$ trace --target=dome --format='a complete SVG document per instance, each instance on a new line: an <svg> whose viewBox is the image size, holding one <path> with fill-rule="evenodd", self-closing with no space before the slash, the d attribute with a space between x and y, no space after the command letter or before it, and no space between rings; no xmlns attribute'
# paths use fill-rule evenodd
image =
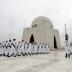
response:
<svg viewBox="0 0 72 72"><path fill-rule="evenodd" d="M32 26L36 24L44 22L44 23L48 23L52 28L53 26L53 25L51 21L48 17L42 16L38 16L40 17L36 17L32 22Z"/></svg>

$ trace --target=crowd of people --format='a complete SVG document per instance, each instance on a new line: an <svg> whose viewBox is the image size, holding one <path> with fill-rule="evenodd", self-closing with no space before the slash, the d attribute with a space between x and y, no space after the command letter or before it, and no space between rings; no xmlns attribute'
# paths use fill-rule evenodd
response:
<svg viewBox="0 0 72 72"><path fill-rule="evenodd" d="M3 42L5 43L0 43L0 56L5 56L10 57L14 56L13 57L19 56L23 55L21 56L31 55L44 54L48 54L50 52L50 48L49 45L40 43L36 44L38 43L29 43L25 42L22 40L23 41L18 41L15 39L11 40L10 40Z"/></svg>

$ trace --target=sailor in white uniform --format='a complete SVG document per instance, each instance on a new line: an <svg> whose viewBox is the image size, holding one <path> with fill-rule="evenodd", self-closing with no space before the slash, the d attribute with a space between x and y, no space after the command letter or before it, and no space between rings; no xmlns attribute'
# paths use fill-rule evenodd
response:
<svg viewBox="0 0 72 72"><path fill-rule="evenodd" d="M17 52L15 46L12 44L9 54L9 57L13 56L16 57Z"/></svg>
<svg viewBox="0 0 72 72"><path fill-rule="evenodd" d="M34 52L35 56L37 53L38 45L36 44L34 44Z"/></svg>
<svg viewBox="0 0 72 72"><path fill-rule="evenodd" d="M51 48L50 44L48 45L47 46L47 54L50 54L50 50Z"/></svg>
<svg viewBox="0 0 72 72"><path fill-rule="evenodd" d="M14 45L17 50L17 46L18 44L16 40L17 39L13 39L13 42L12 42Z"/></svg>
<svg viewBox="0 0 72 72"><path fill-rule="evenodd" d="M19 56L23 55L24 57L25 55L24 44L23 40L22 42L19 42L19 46L17 51L18 51Z"/></svg>
<svg viewBox="0 0 72 72"><path fill-rule="evenodd" d="M43 53L46 54L46 45L44 43L43 49Z"/></svg>
<svg viewBox="0 0 72 72"><path fill-rule="evenodd" d="M2 56L2 44L0 42L0 56Z"/></svg>
<svg viewBox="0 0 72 72"><path fill-rule="evenodd" d="M45 54L45 44L43 44L42 53L43 54Z"/></svg>
<svg viewBox="0 0 72 72"><path fill-rule="evenodd" d="M13 39L13 41L11 47L9 54L9 56L13 56L16 57L17 53L17 46L16 39Z"/></svg>
<svg viewBox="0 0 72 72"><path fill-rule="evenodd" d="M31 55L31 51L32 53L31 49L32 51L31 47L32 49L32 44L30 42L28 46L29 47L28 50L28 54Z"/></svg>
<svg viewBox="0 0 72 72"><path fill-rule="evenodd" d="M66 59L68 57L69 59L70 55L70 49L69 42L67 42L67 44L65 48L66 53L65 54Z"/></svg>
<svg viewBox="0 0 72 72"><path fill-rule="evenodd" d="M39 51L40 54L43 54L43 44L40 44Z"/></svg>
<svg viewBox="0 0 72 72"><path fill-rule="evenodd" d="M31 54L34 55L34 44L32 44L31 47Z"/></svg>
<svg viewBox="0 0 72 72"><path fill-rule="evenodd" d="M66 54L65 56L66 58L71 56L68 55L70 55L70 51L69 47L64 48L66 49Z"/></svg>
<svg viewBox="0 0 72 72"><path fill-rule="evenodd" d="M4 55L4 46L2 46L2 53L1 51L3 57Z"/></svg>
<svg viewBox="0 0 72 72"><path fill-rule="evenodd" d="M72 41L70 44L70 55L72 55Z"/></svg>
<svg viewBox="0 0 72 72"><path fill-rule="evenodd" d="M5 54L3 55L8 56L10 51L11 45L11 40L7 41L6 40L5 49Z"/></svg>
<svg viewBox="0 0 72 72"><path fill-rule="evenodd" d="M25 50L24 46L25 48L25 43L23 39L21 43L22 45L21 44L22 51L22 55L25 56Z"/></svg>
<svg viewBox="0 0 72 72"><path fill-rule="evenodd" d="M40 50L39 52L40 44L38 42L37 46L38 44L37 50L37 54L39 54Z"/></svg>
<svg viewBox="0 0 72 72"><path fill-rule="evenodd" d="M5 53L7 49L7 48L6 44L3 49L3 56L5 56Z"/></svg>
<svg viewBox="0 0 72 72"><path fill-rule="evenodd" d="M21 56L21 42L19 41L17 45L17 56Z"/></svg>
<svg viewBox="0 0 72 72"><path fill-rule="evenodd" d="M25 46L24 50L25 48L25 55L28 55L28 43L26 41L24 46Z"/></svg>
<svg viewBox="0 0 72 72"><path fill-rule="evenodd" d="M37 54L40 54L41 50L40 43L36 44L38 45L37 52Z"/></svg>
<svg viewBox="0 0 72 72"><path fill-rule="evenodd" d="M10 53L11 46L8 46L6 47L5 56L9 57L9 53Z"/></svg>
<svg viewBox="0 0 72 72"><path fill-rule="evenodd" d="M34 44L32 44L32 52L34 56Z"/></svg>
<svg viewBox="0 0 72 72"><path fill-rule="evenodd" d="M1 42L1 49L0 47L1 52L0 50L0 55L3 56L4 52L3 54L4 48L4 43L5 45L4 41L2 44Z"/></svg>

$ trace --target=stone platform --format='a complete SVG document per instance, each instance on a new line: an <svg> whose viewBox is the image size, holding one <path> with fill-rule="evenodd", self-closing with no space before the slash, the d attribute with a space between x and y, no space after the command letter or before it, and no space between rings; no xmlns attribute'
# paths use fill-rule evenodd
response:
<svg viewBox="0 0 72 72"><path fill-rule="evenodd" d="M0 57L0 72L72 72L72 56L71 58L67 58L66 60L65 56L65 52L63 51L51 51L51 53L50 54L40 55L26 56L22 57L24 56L18 57L13 58L15 57L8 58L6 57Z"/></svg>

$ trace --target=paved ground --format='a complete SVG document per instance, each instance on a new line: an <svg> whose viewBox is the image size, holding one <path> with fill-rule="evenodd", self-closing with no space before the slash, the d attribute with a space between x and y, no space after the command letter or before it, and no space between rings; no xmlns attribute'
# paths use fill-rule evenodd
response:
<svg viewBox="0 0 72 72"><path fill-rule="evenodd" d="M13 58L14 57L10 58L4 57L0 57L0 72L72 72L72 57L67 59L64 57L65 55L64 51L51 51L51 54L41 55L26 56L25 57L21 56L23 57L19 57Z"/></svg>

